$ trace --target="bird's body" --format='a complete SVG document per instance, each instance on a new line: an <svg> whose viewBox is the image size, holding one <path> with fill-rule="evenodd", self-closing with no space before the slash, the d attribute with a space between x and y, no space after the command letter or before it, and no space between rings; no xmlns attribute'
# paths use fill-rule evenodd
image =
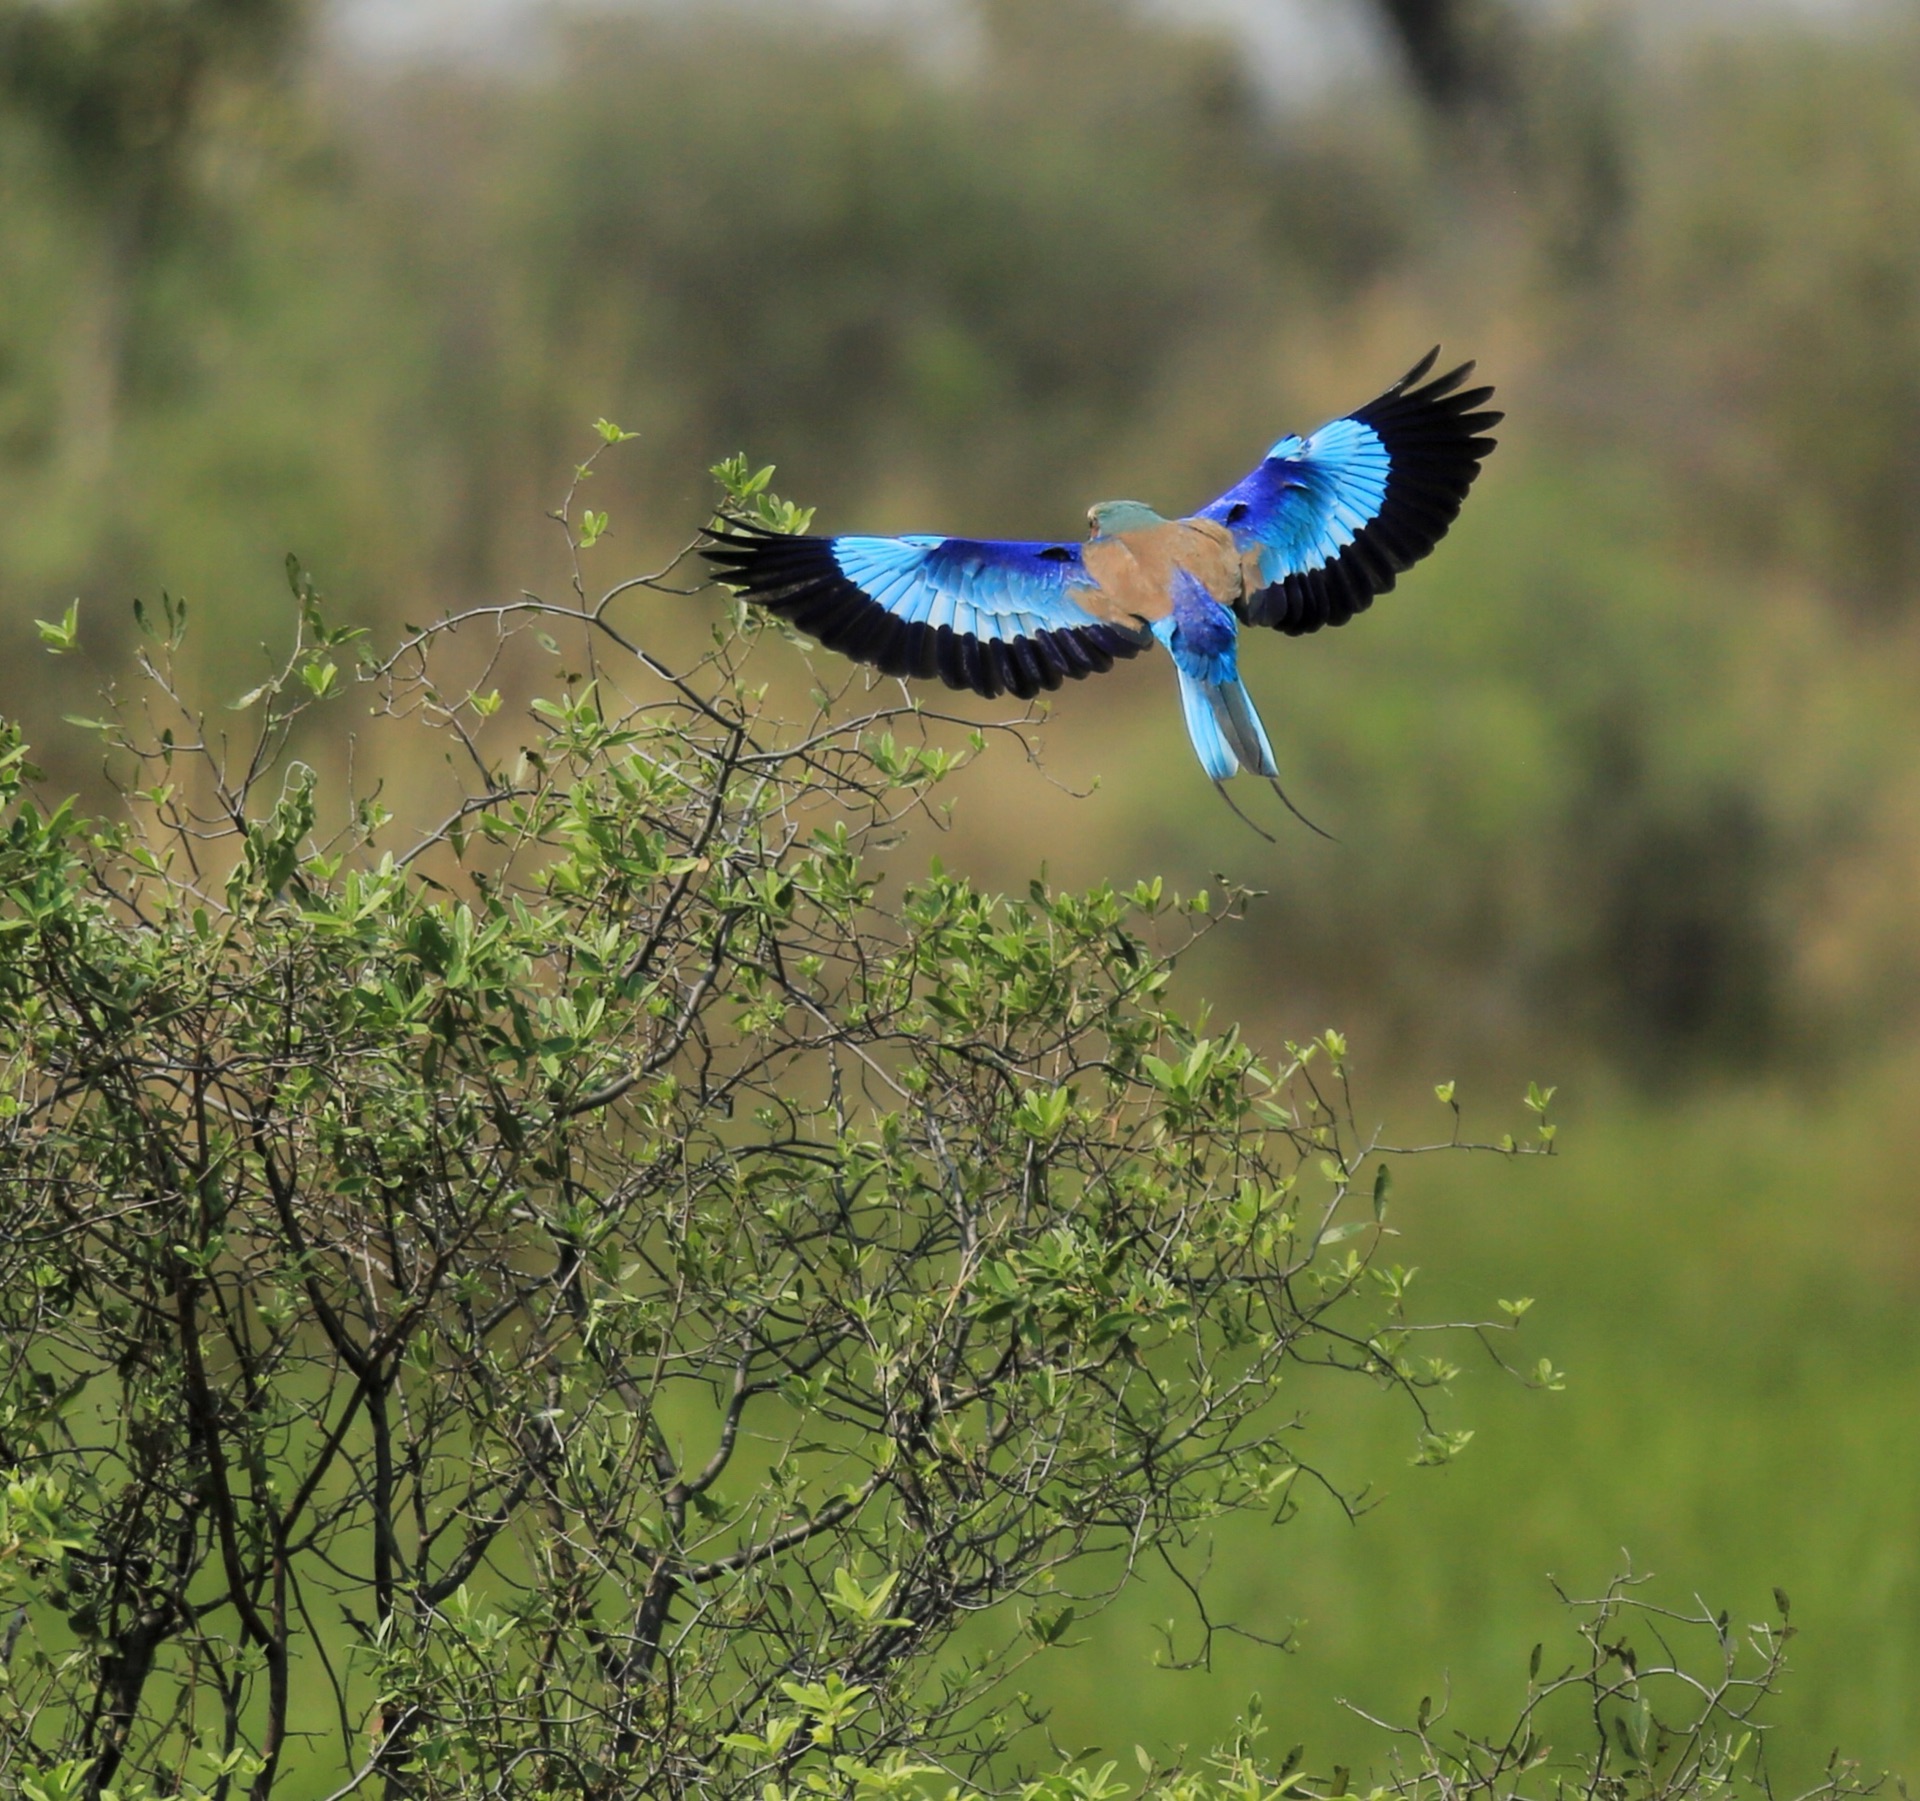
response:
<svg viewBox="0 0 1920 1801"><path fill-rule="evenodd" d="M1493 441L1482 434L1502 416L1481 409L1492 389L1461 389L1471 363L1418 387L1438 354L1432 354L1368 406L1305 437L1283 437L1247 477L1193 516L1167 520L1141 501L1103 502L1091 509L1086 542L1023 543L926 536L892 538L787 536L740 523L713 530L704 552L733 584L832 648L894 676L938 679L991 697L1009 691L1024 698L1096 672L1159 642L1176 662L1189 734L1205 771L1218 783L1240 768L1274 776L1271 747L1238 675L1238 627L1258 623L1296 635L1343 623L1428 552L1448 528Z"/></svg>
<svg viewBox="0 0 1920 1801"><path fill-rule="evenodd" d="M1171 613L1175 573L1186 573L1221 604L1231 606L1242 597L1245 579L1242 557L1226 528L1211 520L1192 517L1094 536L1081 549L1088 574L1097 585L1089 599L1115 622L1141 620L1150 623Z"/></svg>

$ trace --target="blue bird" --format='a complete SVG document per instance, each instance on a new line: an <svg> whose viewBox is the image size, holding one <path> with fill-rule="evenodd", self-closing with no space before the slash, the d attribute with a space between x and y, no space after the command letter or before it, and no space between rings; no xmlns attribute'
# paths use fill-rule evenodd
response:
<svg viewBox="0 0 1920 1801"><path fill-rule="evenodd" d="M1265 625L1294 636L1347 622L1431 550L1451 525L1494 440L1485 434L1503 415L1485 409L1491 387L1465 388L1471 362L1428 381L1437 348L1376 400L1304 437L1283 436L1245 478L1192 516L1168 520L1141 501L1109 501L1090 508L1085 543L986 541L931 535L889 537L785 535L738 520L710 530L703 552L728 582L834 650L896 677L932 679L991 698L1007 691L1024 699L1110 667L1157 642L1170 652L1178 675L1187 729L1204 772L1218 785L1240 770L1277 778L1270 741L1238 673L1239 625Z"/></svg>

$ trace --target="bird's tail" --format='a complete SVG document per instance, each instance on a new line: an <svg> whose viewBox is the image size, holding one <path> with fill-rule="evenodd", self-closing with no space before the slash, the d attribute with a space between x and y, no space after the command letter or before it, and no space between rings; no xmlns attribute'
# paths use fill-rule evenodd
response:
<svg viewBox="0 0 1920 1801"><path fill-rule="evenodd" d="M1242 768L1267 777L1277 776L1277 768L1265 729L1242 682L1235 676L1219 681L1204 680L1179 669L1179 681L1186 723L1195 752L1207 775L1218 783Z"/></svg>

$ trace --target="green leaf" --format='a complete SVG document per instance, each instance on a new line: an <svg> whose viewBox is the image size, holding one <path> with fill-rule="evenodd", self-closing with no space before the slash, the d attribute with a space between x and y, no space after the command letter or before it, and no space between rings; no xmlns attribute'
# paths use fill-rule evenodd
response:
<svg viewBox="0 0 1920 1801"><path fill-rule="evenodd" d="M34 621L41 643L54 655L64 654L76 647L79 603L77 599L68 605L60 621L56 623L38 619Z"/></svg>
<svg viewBox="0 0 1920 1801"><path fill-rule="evenodd" d="M1076 1608L1072 1605L1064 1605L1053 1609L1036 1609L1028 1618L1027 1631L1039 1644L1050 1647L1059 1645L1076 1617Z"/></svg>
<svg viewBox="0 0 1920 1801"><path fill-rule="evenodd" d="M1015 1114L1015 1127L1029 1138L1040 1143L1051 1142L1059 1133L1071 1111L1071 1095L1065 1088L1045 1092L1033 1091L1024 1096Z"/></svg>
<svg viewBox="0 0 1920 1801"><path fill-rule="evenodd" d="M831 1591L826 1598L829 1606L844 1616L869 1629L912 1625L910 1618L886 1616L886 1607L897 1585L898 1574L890 1574L882 1578L871 1590L864 1588L851 1571L839 1566L834 1572Z"/></svg>

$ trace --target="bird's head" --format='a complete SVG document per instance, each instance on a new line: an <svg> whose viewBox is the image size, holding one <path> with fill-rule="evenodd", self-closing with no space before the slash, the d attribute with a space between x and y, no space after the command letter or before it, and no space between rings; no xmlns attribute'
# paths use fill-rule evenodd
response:
<svg viewBox="0 0 1920 1801"><path fill-rule="evenodd" d="M1108 537L1124 532L1143 530L1167 522L1154 509L1145 503L1133 500L1115 500L1097 503L1088 509L1088 518L1090 537Z"/></svg>

